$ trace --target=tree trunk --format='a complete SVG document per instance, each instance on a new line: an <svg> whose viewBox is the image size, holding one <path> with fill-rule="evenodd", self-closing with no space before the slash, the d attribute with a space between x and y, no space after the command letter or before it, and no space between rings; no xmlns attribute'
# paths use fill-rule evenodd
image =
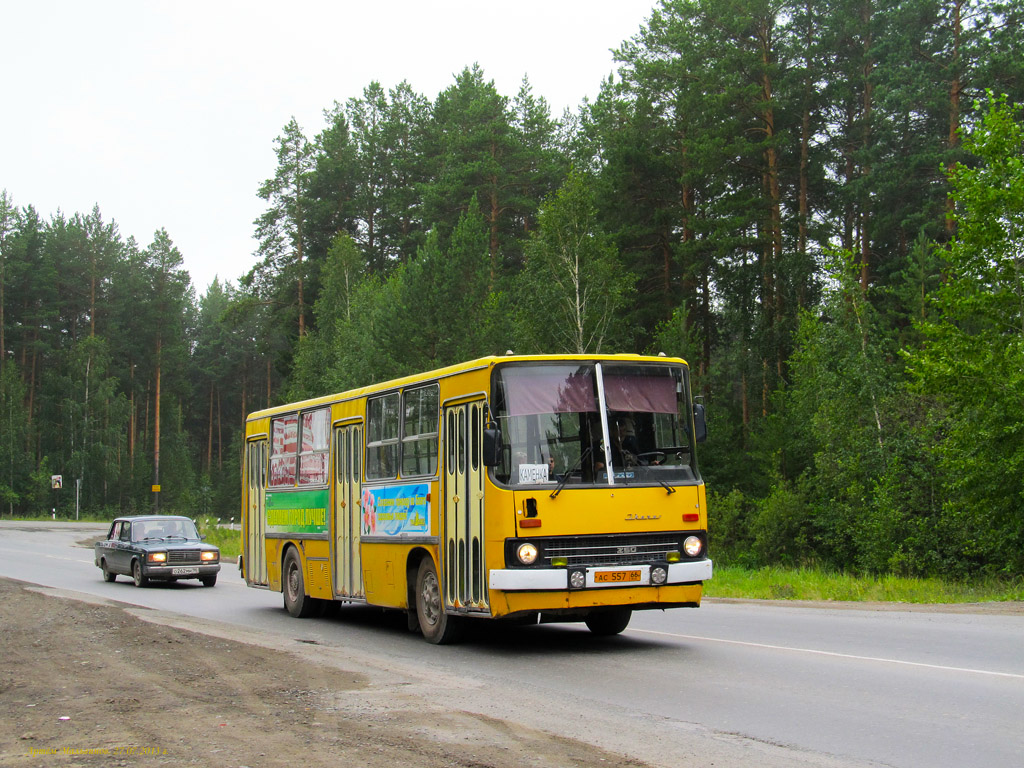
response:
<svg viewBox="0 0 1024 768"><path fill-rule="evenodd" d="M499 218L500 212L497 191L497 178L492 177L490 193L489 251L490 269L488 290L493 291L496 278L499 246Z"/></svg>
<svg viewBox="0 0 1024 768"><path fill-rule="evenodd" d="M217 389L217 441L218 463L218 471L222 471L223 467L223 447L222 432L221 389L219 386Z"/></svg>
<svg viewBox="0 0 1024 768"><path fill-rule="evenodd" d="M206 468L208 474L211 470L212 462L213 432L213 412L214 390L213 382L211 381L210 385L208 403L208 434L206 458Z"/></svg>
<svg viewBox="0 0 1024 768"><path fill-rule="evenodd" d="M134 473L135 444L137 428L137 417L136 394L134 384L135 365L131 363L130 376L131 387L130 396L130 417L129 440L129 460L131 464L131 472Z"/></svg>
<svg viewBox="0 0 1024 768"><path fill-rule="evenodd" d="M5 301L5 292L4 288L5 274L5 258L3 254L3 243L0 241L0 371L1 373L6 362L5 319L4 313Z"/></svg>
<svg viewBox="0 0 1024 768"><path fill-rule="evenodd" d="M863 49L864 54L863 81L864 90L862 115L863 129L862 148L866 156L872 140L871 125L873 106L873 60L870 54L873 38L870 27L872 15L872 0L865 0L862 10L862 21L865 37ZM861 199L860 232L861 288L866 291L869 283L871 255L869 231L870 208L868 199ZM865 164L860 175L867 177L871 172L871 165Z"/></svg>
<svg viewBox="0 0 1024 768"><path fill-rule="evenodd" d="M959 146L960 104L961 95L960 56L962 29L962 8L965 0L956 0L954 4L953 35L953 47L951 71L949 126L948 146L951 151ZM947 193L945 226L947 235L951 238L955 230L954 207L954 200L951 191Z"/></svg>
<svg viewBox="0 0 1024 768"><path fill-rule="evenodd" d="M706 262L702 269L702 314L703 354L700 366L700 371L703 377L706 397L710 395L710 379L705 375L710 371L711 353L712 346L711 339L711 295L709 281L709 270Z"/></svg>
<svg viewBox="0 0 1024 768"><path fill-rule="evenodd" d="M91 267L90 272L90 338L95 338L96 302L96 259L94 251L90 257L90 263Z"/></svg>
<svg viewBox="0 0 1024 768"><path fill-rule="evenodd" d="M33 341L29 376L30 380L29 387L29 394L27 416L28 426L31 427L33 418L34 408L34 401L36 386L37 353L38 331L37 327L33 333Z"/></svg>
<svg viewBox="0 0 1024 768"><path fill-rule="evenodd" d="M761 50L761 96L764 107L761 115L766 141L765 158L766 176L765 180L769 206L769 233L771 248L765 268L765 298L769 321L769 333L775 358L775 366L780 376L783 356L779 330L782 326L783 302L783 293L780 288L782 257L782 227L780 173L778 152L775 143L775 120L773 104L773 82L771 78L771 67L773 62L772 33L774 26L774 17L767 17L762 20L759 37Z"/></svg>
<svg viewBox="0 0 1024 768"><path fill-rule="evenodd" d="M161 363L162 341L159 335L157 339L156 356L155 390L154 443L154 477L153 481L154 489L158 488L160 483L160 440L161 376ZM154 513L159 515L160 503L160 490L154 490Z"/></svg>
<svg viewBox="0 0 1024 768"><path fill-rule="evenodd" d="M813 43L812 3L806 2L805 11L808 18L806 34L804 42L806 74L804 80L804 93L801 128L799 171L799 215L797 253L802 257L806 256L807 248L809 213L809 181L808 177L809 163L809 146L811 138L811 98L813 90L810 53ZM798 292L800 306L804 304L803 285Z"/></svg>
<svg viewBox="0 0 1024 768"><path fill-rule="evenodd" d="M742 419L742 440L744 447L747 445L747 437L749 429L750 421L749 404L747 375L746 370L744 370L741 379L741 397Z"/></svg>

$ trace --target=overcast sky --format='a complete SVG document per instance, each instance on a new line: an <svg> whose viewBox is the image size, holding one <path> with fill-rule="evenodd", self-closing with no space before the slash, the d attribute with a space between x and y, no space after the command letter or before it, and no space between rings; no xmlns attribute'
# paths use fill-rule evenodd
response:
<svg viewBox="0 0 1024 768"><path fill-rule="evenodd" d="M597 93L602 80L615 70L610 50L637 34L656 0L514 0L500 4L457 0L265 1L0 0L0 185L20 208L32 204L45 219L57 213L87 213L97 203L106 221L115 220L122 235L148 247L157 228L165 228L183 256L198 294L217 277L236 282L255 262L254 220L266 207L255 192L276 168L273 141L293 115L310 138L324 127L323 110L360 94L373 79L389 88L404 80L432 101L464 67L478 62L500 93L513 98L526 75L536 96L547 98L555 117Z"/></svg>

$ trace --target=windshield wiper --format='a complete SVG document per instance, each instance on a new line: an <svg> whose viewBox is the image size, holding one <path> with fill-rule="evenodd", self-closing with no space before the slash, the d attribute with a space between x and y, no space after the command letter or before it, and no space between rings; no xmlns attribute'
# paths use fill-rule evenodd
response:
<svg viewBox="0 0 1024 768"><path fill-rule="evenodd" d="M556 488L550 495L550 498L555 499L564 487L572 473L581 466L584 459L591 453L592 447L588 446L580 455L580 456L572 467L563 475Z"/></svg>

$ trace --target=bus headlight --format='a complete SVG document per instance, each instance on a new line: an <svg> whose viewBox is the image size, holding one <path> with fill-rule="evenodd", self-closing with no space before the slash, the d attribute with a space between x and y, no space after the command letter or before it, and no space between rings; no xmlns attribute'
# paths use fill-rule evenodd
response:
<svg viewBox="0 0 1024 768"><path fill-rule="evenodd" d="M650 574L651 584L658 586L663 585L667 580L668 574L667 567L660 565L652 567Z"/></svg>
<svg viewBox="0 0 1024 768"><path fill-rule="evenodd" d="M683 549L687 556L692 557L696 557L701 554L702 548L702 542L700 538L696 536L688 536L683 543Z"/></svg>
<svg viewBox="0 0 1024 768"><path fill-rule="evenodd" d="M534 544L528 542L520 544L516 552L518 560L524 565L531 565L537 560L538 554L538 549Z"/></svg>

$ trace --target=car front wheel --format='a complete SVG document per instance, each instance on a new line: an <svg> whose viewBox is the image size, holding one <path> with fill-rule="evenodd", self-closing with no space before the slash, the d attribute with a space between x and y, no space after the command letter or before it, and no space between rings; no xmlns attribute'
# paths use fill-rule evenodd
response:
<svg viewBox="0 0 1024 768"><path fill-rule="evenodd" d="M138 560L134 560L132 566L132 574L134 583L136 587L144 587L148 585L149 580L143 573L141 564Z"/></svg>
<svg viewBox="0 0 1024 768"><path fill-rule="evenodd" d="M200 581L204 587L212 587L216 584L217 578L217 574L212 574L212 575L200 577Z"/></svg>

